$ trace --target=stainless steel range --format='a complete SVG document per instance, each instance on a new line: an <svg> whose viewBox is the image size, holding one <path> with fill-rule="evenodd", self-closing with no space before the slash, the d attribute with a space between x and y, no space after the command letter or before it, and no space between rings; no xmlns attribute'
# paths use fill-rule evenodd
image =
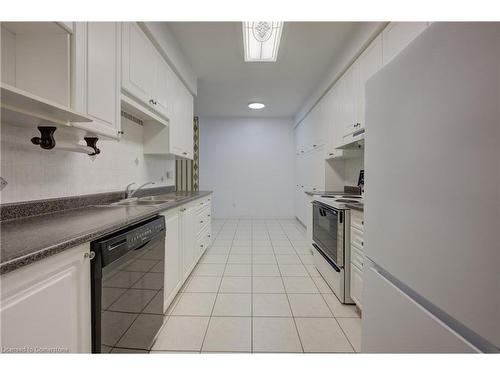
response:
<svg viewBox="0 0 500 375"><path fill-rule="evenodd" d="M350 296L350 210L346 205L350 203L362 203L362 197L359 195L342 193L336 194L324 195L315 197L313 203L313 235L314 259L316 267L325 280L333 290L339 301L346 304L350 304L354 303Z"/></svg>

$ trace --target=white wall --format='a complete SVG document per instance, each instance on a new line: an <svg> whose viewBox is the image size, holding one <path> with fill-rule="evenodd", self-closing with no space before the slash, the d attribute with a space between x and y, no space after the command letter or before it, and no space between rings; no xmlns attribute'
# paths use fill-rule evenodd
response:
<svg viewBox="0 0 500 375"><path fill-rule="evenodd" d="M40 135L34 127L21 127L2 124L1 129L1 176L9 182L0 194L2 203L68 196L113 191L124 189L127 184L133 181L138 184L152 180L156 182L156 186L171 185L175 184L175 164L172 158L143 156L142 133L142 127L122 118L122 129L125 134L119 142L113 141L99 141L98 146L102 151L93 162L89 156L65 151L43 150L30 142L31 137ZM170 179L166 178L166 171L170 172Z"/></svg>
<svg viewBox="0 0 500 375"><path fill-rule="evenodd" d="M200 190L214 190L213 204L214 218L294 218L294 153L293 120L281 118L200 118Z"/></svg>

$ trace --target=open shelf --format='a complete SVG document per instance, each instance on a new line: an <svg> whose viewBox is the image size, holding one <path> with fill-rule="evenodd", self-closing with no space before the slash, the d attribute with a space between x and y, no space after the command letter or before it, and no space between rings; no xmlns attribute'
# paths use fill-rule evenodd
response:
<svg viewBox="0 0 500 375"><path fill-rule="evenodd" d="M1 108L2 122L6 122L15 125L26 125L30 126L49 125L54 125L71 126L71 122L92 122L91 118L75 111L70 108L14 87L4 83L0 83L1 95L0 104Z"/></svg>

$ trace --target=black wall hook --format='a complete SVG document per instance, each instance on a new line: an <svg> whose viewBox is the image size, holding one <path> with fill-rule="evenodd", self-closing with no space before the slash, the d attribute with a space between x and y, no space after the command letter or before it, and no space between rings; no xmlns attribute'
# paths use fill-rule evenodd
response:
<svg viewBox="0 0 500 375"><path fill-rule="evenodd" d="M57 128L56 127L48 126L40 126L38 127L37 127L41 134L41 137L34 137L30 140L33 144L38 145L43 149L45 149L49 150L54 148L56 144L54 137L54 132L55 132Z"/></svg>
<svg viewBox="0 0 500 375"><path fill-rule="evenodd" d="M88 147L90 147L94 149L94 153L88 155L92 156L100 153L100 149L98 148L97 148L96 144L98 140L98 138L96 137L84 137L84 139L86 142Z"/></svg>

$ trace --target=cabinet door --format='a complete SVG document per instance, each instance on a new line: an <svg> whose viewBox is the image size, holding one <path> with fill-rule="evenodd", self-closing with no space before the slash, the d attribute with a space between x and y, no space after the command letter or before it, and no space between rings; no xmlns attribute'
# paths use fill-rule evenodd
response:
<svg viewBox="0 0 500 375"><path fill-rule="evenodd" d="M370 45L359 58L359 93L358 112L357 116L360 126L357 130L365 127L365 92L366 82L377 72L383 67L382 46L382 36L379 35Z"/></svg>
<svg viewBox="0 0 500 375"><path fill-rule="evenodd" d="M173 209L164 213L166 224L165 262L164 298L164 310L166 311L182 285L183 280L182 276L181 239L180 213L177 209Z"/></svg>
<svg viewBox="0 0 500 375"><path fill-rule="evenodd" d="M427 28L427 22L391 22L384 30L382 34L383 40L383 64L385 65L391 61L398 54L413 40L422 32Z"/></svg>
<svg viewBox="0 0 500 375"><path fill-rule="evenodd" d="M184 280L188 278L193 269L195 265L196 257L196 253L197 249L195 249L196 239L196 225L195 221L196 215L196 206L189 206L191 207L186 207L182 214L182 230L183 268L183 272Z"/></svg>
<svg viewBox="0 0 500 375"><path fill-rule="evenodd" d="M189 159L193 159L193 97L178 77L175 77L171 94L172 110L169 123L170 135L170 149L172 154Z"/></svg>
<svg viewBox="0 0 500 375"><path fill-rule="evenodd" d="M343 84L344 86L342 95L343 105L343 116L342 118L344 131L343 135L346 136L354 133L357 129L357 110L359 103L359 70L358 61L356 61L343 76Z"/></svg>
<svg viewBox="0 0 500 375"><path fill-rule="evenodd" d="M183 101L182 98L182 83L176 76L172 83L172 87L170 93L170 99L172 107L172 110L169 117L169 133L170 137L169 141L170 145L170 153L178 156L185 157L184 142L184 138L182 126Z"/></svg>
<svg viewBox="0 0 500 375"><path fill-rule="evenodd" d="M170 118L171 113L172 109L172 104L170 100L170 93L171 91L170 86L172 83L174 76L174 74L164 59L159 55L157 55L157 78L156 78L154 95L155 104L153 105L156 111L168 118Z"/></svg>
<svg viewBox="0 0 500 375"><path fill-rule="evenodd" d="M182 118L183 149L184 158L193 159L194 130L193 119L193 97L186 87L182 85Z"/></svg>
<svg viewBox="0 0 500 375"><path fill-rule="evenodd" d="M153 107L155 87L156 85L155 81L157 77L157 59L158 57L153 45L136 23L125 23L123 26L123 56L122 87L130 94L151 107Z"/></svg>
<svg viewBox="0 0 500 375"><path fill-rule="evenodd" d="M335 148L339 142L336 138L336 134L335 133L337 124L336 113L337 87L335 84L326 94L324 98L324 111L323 116L324 120L324 129L326 149L326 157L330 157L334 155Z"/></svg>
<svg viewBox="0 0 500 375"><path fill-rule="evenodd" d="M36 352L45 348L77 353L91 351L91 324L90 285L90 262L88 257L89 247L87 243L22 268L2 276L1 302L0 306L2 347L5 351L9 348L25 348L31 351Z"/></svg>
<svg viewBox="0 0 500 375"><path fill-rule="evenodd" d="M362 272L357 266L351 263L350 282L350 290L352 299L361 310L362 304L361 300L363 283Z"/></svg>
<svg viewBox="0 0 500 375"><path fill-rule="evenodd" d="M77 127L112 137L117 138L121 128L120 105L121 48L121 27L119 23L101 22L91 22L87 23L75 23L74 46L74 66L75 76L73 105L77 110L90 116L95 122L75 124Z"/></svg>

